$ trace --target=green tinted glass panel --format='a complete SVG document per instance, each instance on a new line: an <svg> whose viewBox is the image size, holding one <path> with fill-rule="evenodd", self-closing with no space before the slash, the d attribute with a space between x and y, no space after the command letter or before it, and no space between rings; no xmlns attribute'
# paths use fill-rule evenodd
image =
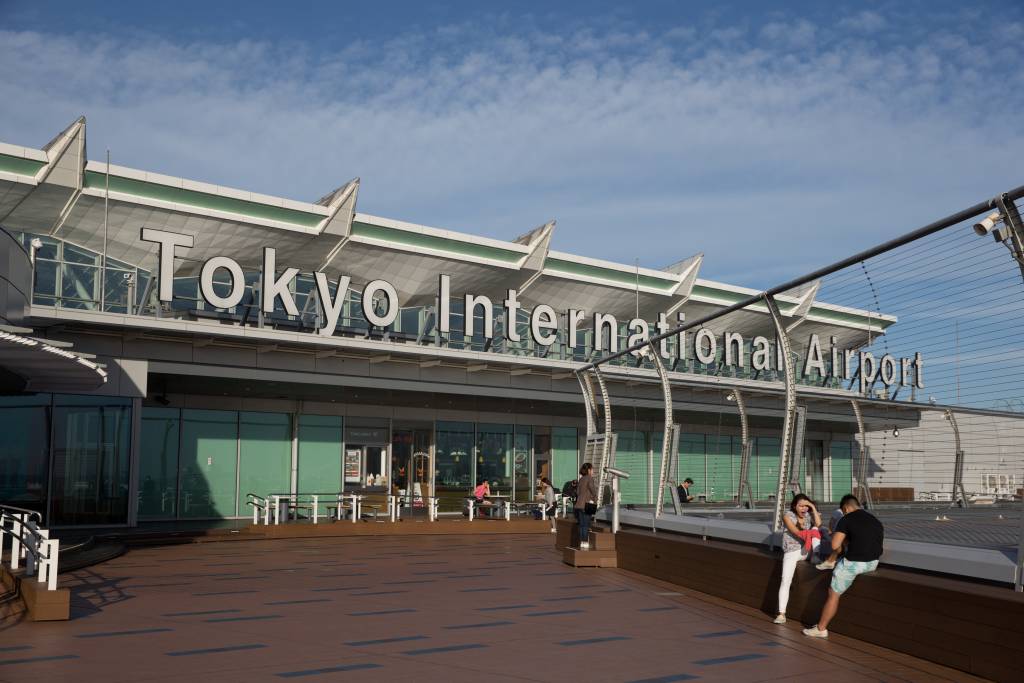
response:
<svg viewBox="0 0 1024 683"><path fill-rule="evenodd" d="M343 418L338 416L300 415L298 431L298 493L326 493L341 491Z"/></svg>
<svg viewBox="0 0 1024 683"><path fill-rule="evenodd" d="M0 408L0 431L3 435L3 446L0 450L0 503L45 512L45 503L47 483L47 470L49 455L49 431L48 408L42 405Z"/></svg>
<svg viewBox="0 0 1024 683"><path fill-rule="evenodd" d="M780 439L773 437L756 437L755 442L755 454L753 472L755 479L751 482L755 492L755 497L759 500L767 500L770 495L774 496L777 492L780 450Z"/></svg>
<svg viewBox="0 0 1024 683"><path fill-rule="evenodd" d="M709 501L719 501L732 500L735 495L736 488L735 480L738 469L738 440L730 436L707 436L707 496Z"/></svg>
<svg viewBox="0 0 1024 683"><path fill-rule="evenodd" d="M290 415L283 413L241 412L240 418L239 502L238 507L240 514L251 514L251 509L246 506L246 495L250 492L264 497L270 494L286 494L290 492L291 442Z"/></svg>
<svg viewBox="0 0 1024 683"><path fill-rule="evenodd" d="M139 487L138 512L140 519L174 519L176 512L179 444L180 426L180 411L174 408L143 408L141 425L139 464Z"/></svg>
<svg viewBox="0 0 1024 683"><path fill-rule="evenodd" d="M679 448L679 466L677 483L681 483L685 478L691 478L694 482L690 490L693 496L707 493L707 484L705 475L706 467L706 435L702 433L684 433L680 435Z"/></svg>
<svg viewBox="0 0 1024 683"><path fill-rule="evenodd" d="M552 481L555 487L559 489L568 481L578 477L578 433L575 428L567 427L552 427L552 446L551 450L552 462Z"/></svg>
<svg viewBox="0 0 1024 683"><path fill-rule="evenodd" d="M617 445L615 459L615 467L630 473L630 478L620 481L620 490L623 503L645 504L649 502L648 488L649 464L646 433L641 431L623 431L617 433Z"/></svg>
<svg viewBox="0 0 1024 683"><path fill-rule="evenodd" d="M853 442L847 441L832 441L830 445L831 483L832 501L839 501L845 495L852 492L852 466Z"/></svg>
<svg viewBox="0 0 1024 683"><path fill-rule="evenodd" d="M131 409L123 405L97 405L103 397L90 397L91 401L68 400L66 406L56 402L53 414L53 442L52 525L123 524L127 522L131 420Z"/></svg>
<svg viewBox="0 0 1024 683"><path fill-rule="evenodd" d="M178 507L179 517L204 518L229 517L235 514L238 417L235 411L184 410L182 416L181 442L180 446L181 478Z"/></svg>
<svg viewBox="0 0 1024 683"><path fill-rule="evenodd" d="M446 511L461 510L464 498L472 492L474 485L473 481L475 444L475 427L474 423L458 422L438 422L436 428L435 494L440 498L439 509Z"/></svg>

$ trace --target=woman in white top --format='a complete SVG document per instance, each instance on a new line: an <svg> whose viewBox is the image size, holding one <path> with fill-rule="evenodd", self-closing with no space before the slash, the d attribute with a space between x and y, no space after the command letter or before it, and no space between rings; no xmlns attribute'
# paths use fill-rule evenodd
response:
<svg viewBox="0 0 1024 683"><path fill-rule="evenodd" d="M783 560L778 599L778 613L774 623L781 624L786 623L786 614L791 584L798 561L809 558L809 554L814 552L820 542L820 533L817 529L821 526L822 520L813 502L805 494L797 494L792 500L789 511L784 514L783 520L785 527L782 538Z"/></svg>

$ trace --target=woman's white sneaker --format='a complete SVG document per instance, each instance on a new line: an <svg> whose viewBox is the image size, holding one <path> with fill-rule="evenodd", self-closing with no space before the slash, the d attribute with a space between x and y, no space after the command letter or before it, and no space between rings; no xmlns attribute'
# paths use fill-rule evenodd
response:
<svg viewBox="0 0 1024 683"><path fill-rule="evenodd" d="M773 623L778 624L784 624L788 621L787 620L786 616L784 614L780 614L775 618Z"/></svg>
<svg viewBox="0 0 1024 683"><path fill-rule="evenodd" d="M809 637L827 639L828 637L828 630L819 630L816 624L815 626L808 628L803 628L803 634Z"/></svg>

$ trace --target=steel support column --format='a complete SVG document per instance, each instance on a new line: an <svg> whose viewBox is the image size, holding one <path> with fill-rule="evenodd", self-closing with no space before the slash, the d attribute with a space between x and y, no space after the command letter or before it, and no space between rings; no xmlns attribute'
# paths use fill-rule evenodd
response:
<svg viewBox="0 0 1024 683"><path fill-rule="evenodd" d="M593 463L598 475L598 493L597 506L599 507L603 504L605 483L607 475L604 471L605 467L614 465L614 456L611 403L606 381L599 367L595 365L593 369L597 379L602 398L604 409L603 417L604 431L599 462Z"/></svg>
<svg viewBox="0 0 1024 683"><path fill-rule="evenodd" d="M780 449L779 469L772 528L774 533L782 529L782 518L786 505L786 493L789 476L788 468L792 446L796 414L796 389L790 344L783 320L772 295L764 295L764 300L771 316L776 330L778 346L781 351L785 391L785 408Z"/></svg>
<svg viewBox="0 0 1024 683"><path fill-rule="evenodd" d="M749 480L750 464L753 443L749 433L749 426L744 397L738 389L733 389L730 395L736 403L740 418L741 434L741 456L738 491L736 497L737 506L742 506L744 494L746 495L748 509L756 509L751 485Z"/></svg>
<svg viewBox="0 0 1024 683"><path fill-rule="evenodd" d="M955 414L951 409L944 410L946 419L950 422L954 437L955 459L952 492L951 507L955 505L966 508L969 504L964 490L963 477L964 453L962 449L960 435L956 419Z"/></svg>
<svg viewBox="0 0 1024 683"><path fill-rule="evenodd" d="M678 448L678 428L674 422L674 418L671 388L667 371L660 357L658 348L654 343L644 350L650 353L661 383L665 412L658 486L656 490L655 508L654 517L659 518L663 512L664 490L667 483L670 466L670 458L676 455Z"/></svg>

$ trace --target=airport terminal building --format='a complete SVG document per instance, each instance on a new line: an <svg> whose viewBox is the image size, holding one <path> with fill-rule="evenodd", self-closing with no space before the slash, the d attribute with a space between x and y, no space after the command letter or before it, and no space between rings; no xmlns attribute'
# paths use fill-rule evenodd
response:
<svg viewBox="0 0 1024 683"><path fill-rule="evenodd" d="M537 477L548 476L559 486L577 471L586 426L579 382L573 372L580 363L752 295L755 291L700 278L702 256L691 256L658 271L552 251L553 221L506 242L357 212L358 179L310 204L87 160L85 119L80 119L40 150L0 143L0 285L0 390L0 502L41 510L48 525L133 525L147 521L246 517L246 494L393 489L441 497L441 513L459 511L461 500L480 479L515 499L532 499ZM673 380L676 422L680 424L679 475L696 479L695 490L712 502L735 498L740 440L735 406L726 400L730 387L749 387L753 446L751 484L763 500L776 491L782 409L772 323L767 313L749 312L727 332L676 338L660 348ZM625 502L647 503L655 499L662 427L661 394L649 363L629 360L608 375L617 440L617 464L634 475L623 484ZM857 392L811 366L802 379L808 418L801 478L812 495L831 500L850 490L857 426L850 409L836 407ZM892 316L818 302L814 287L778 298L783 314L804 338L820 339L825 365L898 323ZM869 431L916 426L921 414L909 407L872 407L863 409ZM898 359L903 387L919 381L913 359Z"/></svg>

